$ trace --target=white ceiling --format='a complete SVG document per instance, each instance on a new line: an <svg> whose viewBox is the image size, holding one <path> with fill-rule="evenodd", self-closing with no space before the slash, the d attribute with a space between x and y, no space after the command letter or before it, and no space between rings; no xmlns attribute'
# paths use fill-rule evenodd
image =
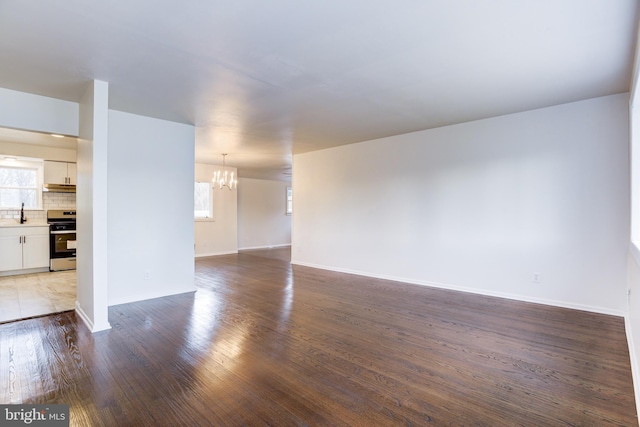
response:
<svg viewBox="0 0 640 427"><path fill-rule="evenodd" d="M287 0L121 0L99 1L73 0L0 0L0 86L77 102L90 79L110 82L110 108L196 125L196 162L220 163L223 151L229 153L227 164L238 167L240 176L261 178L284 179L282 172L290 167L292 154L606 95L629 91L638 11L638 0L397 0L333 0L311 1Z"/></svg>

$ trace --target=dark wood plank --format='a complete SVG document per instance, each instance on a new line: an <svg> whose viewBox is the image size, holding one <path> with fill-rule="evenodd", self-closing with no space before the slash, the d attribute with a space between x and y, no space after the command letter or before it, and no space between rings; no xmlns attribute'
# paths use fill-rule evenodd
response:
<svg viewBox="0 0 640 427"><path fill-rule="evenodd" d="M195 263L198 292L110 307L111 330L91 335L71 312L0 325L0 403L70 403L72 425L210 426L263 425L340 425L615 426L638 426L624 324L621 318L349 275L289 265L287 248L200 259Z"/></svg>

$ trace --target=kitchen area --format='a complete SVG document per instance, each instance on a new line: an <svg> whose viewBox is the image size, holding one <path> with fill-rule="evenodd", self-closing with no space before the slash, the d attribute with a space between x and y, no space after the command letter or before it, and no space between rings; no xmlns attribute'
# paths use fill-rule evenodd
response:
<svg viewBox="0 0 640 427"><path fill-rule="evenodd" d="M0 323L71 310L75 309L76 293L76 171L75 155L77 142L75 138L0 128Z"/></svg>

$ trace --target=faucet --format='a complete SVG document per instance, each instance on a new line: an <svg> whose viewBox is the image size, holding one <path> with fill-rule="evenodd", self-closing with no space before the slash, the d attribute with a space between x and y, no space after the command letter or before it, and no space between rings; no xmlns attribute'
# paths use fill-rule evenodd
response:
<svg viewBox="0 0 640 427"><path fill-rule="evenodd" d="M20 224L22 224L26 222L27 220L24 215L24 203L22 203L20 217Z"/></svg>

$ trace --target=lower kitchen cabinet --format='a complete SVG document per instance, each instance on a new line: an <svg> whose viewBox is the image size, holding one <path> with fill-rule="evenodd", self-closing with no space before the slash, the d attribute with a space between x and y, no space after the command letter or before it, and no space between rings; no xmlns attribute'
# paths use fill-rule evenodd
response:
<svg viewBox="0 0 640 427"><path fill-rule="evenodd" d="M0 271L7 271L27 269L44 268L49 266L49 226L33 226L29 227L0 227Z"/></svg>

